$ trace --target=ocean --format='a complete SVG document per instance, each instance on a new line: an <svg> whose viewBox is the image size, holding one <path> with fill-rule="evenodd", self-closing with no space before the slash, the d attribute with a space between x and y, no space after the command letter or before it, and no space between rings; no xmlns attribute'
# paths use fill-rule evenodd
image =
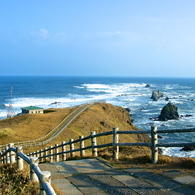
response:
<svg viewBox="0 0 195 195"><path fill-rule="evenodd" d="M15 114L19 114L22 107L31 106L31 105L45 108L64 108L71 107L86 103L93 101L105 101L116 106L121 106L125 108L129 108L132 111L130 112L134 125L144 130L149 130L151 125L156 125L160 129L170 129L195 127L195 78L147 78L125 77L76 77L54 76L0 76L0 119L3 119L7 117L8 109L10 103L12 104ZM184 116L177 120L172 120L164 122L151 120L151 119L159 116L161 110L168 102L171 102L178 107L178 112L180 116ZM195 142L195 133L185 133L177 134L163 134L159 142ZM180 151L181 148L162 148L164 154L172 156L195 157L195 151L189 152ZM157 90L164 93L164 98L162 98L157 101L150 99L153 90ZM165 101L165 97L169 98L169 101ZM148 83L151 87L145 87Z"/></svg>

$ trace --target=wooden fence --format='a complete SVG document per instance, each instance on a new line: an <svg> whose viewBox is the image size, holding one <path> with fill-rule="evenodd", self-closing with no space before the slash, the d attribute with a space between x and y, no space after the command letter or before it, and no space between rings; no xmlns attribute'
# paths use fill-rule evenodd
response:
<svg viewBox="0 0 195 195"><path fill-rule="evenodd" d="M121 131L117 128L113 128L113 131L96 134L94 130L88 137L81 136L76 140L71 139L69 142L63 142L59 145L52 146L26 155L22 153L22 147L18 146L14 149L14 144L9 144L4 150L0 152L0 164L13 163L17 162L18 169L23 169L23 161L26 161L30 166L30 177L32 181L40 181L40 194L47 194L51 195L55 194L55 193L50 184L51 177L50 172L45 172L40 170L38 166L38 162L52 162L65 161L68 153L70 157L74 157L75 153L79 153L81 157L85 156L85 150L91 150L91 155L97 158L98 154L98 148L112 147L113 159L118 160L119 158L119 146L143 146L151 148L151 155L152 163L158 163L158 147L176 147L195 146L195 142L189 143L158 143L158 135L164 133L180 133L195 132L195 128L183 129L161 130L157 130L157 126L152 126L150 130L147 131L141 130ZM119 143L119 134L147 134L151 135L151 143ZM108 135L112 135L112 142L99 145L97 143L97 138ZM85 146L85 140L90 140L89 146ZM77 144L77 148L75 147Z"/></svg>
<svg viewBox="0 0 195 195"><path fill-rule="evenodd" d="M56 195L55 191L53 189L50 184L51 184L51 173L47 171L41 171L39 167L38 168L39 159L36 157L32 157L30 158L22 152L22 147L18 147L14 148L14 144L12 143L10 143L5 150L0 153L0 164L12 164L16 163L17 165L18 170L23 170L24 166L24 161L25 161L29 164L30 168L30 180L33 182L39 182L40 184L40 195Z"/></svg>
<svg viewBox="0 0 195 195"><path fill-rule="evenodd" d="M113 128L113 131L112 131L96 134L95 130L88 136L87 137L81 136L76 140L72 139L68 142L63 141L61 144L55 144L55 146L50 146L49 148L45 148L41 150L28 154L28 156L33 157L37 157L39 158L41 162L49 161L50 162L57 162L61 160L62 161L66 160L68 153L71 158L74 157L75 153L79 153L81 157L85 157L85 151L87 150L91 150L91 155L95 157L99 156L98 155L98 148L112 147L113 157L113 159L118 160L119 158L119 147L122 146L141 146L150 147L151 149L151 155L152 163L157 163L158 161L158 148L161 147L176 147L195 146L195 142L189 143L158 143L158 135L164 133L168 134L169 133L180 133L195 132L195 128L183 129L184 130L179 129L165 130L157 130L157 126L153 126L152 125L151 130L146 131L142 130L121 131L120 132L118 128ZM121 134L147 134L151 135L151 142L149 143L120 143L119 140L119 135ZM107 135L112 135L112 140L114 140L110 143L107 143L100 145L97 144L97 138L99 138L103 136L109 136ZM85 147L85 142L86 140L90 140L90 145ZM77 143L77 149L75 146Z"/></svg>

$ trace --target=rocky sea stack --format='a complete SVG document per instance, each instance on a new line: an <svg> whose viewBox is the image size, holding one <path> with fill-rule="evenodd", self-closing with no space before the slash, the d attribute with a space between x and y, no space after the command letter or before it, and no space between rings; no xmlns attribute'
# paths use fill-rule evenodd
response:
<svg viewBox="0 0 195 195"><path fill-rule="evenodd" d="M161 111L161 113L158 118L160 121L174 120L178 120L179 118L178 109L174 104L170 103L166 104L168 105L165 105Z"/></svg>
<svg viewBox="0 0 195 195"><path fill-rule="evenodd" d="M152 93L151 99L153 99L153 101L159 101L157 100L165 95L162 93L162 92L154 90Z"/></svg>

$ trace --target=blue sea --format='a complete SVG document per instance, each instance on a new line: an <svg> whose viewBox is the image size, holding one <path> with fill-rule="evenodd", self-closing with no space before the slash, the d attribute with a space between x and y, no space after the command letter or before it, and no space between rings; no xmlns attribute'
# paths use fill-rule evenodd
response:
<svg viewBox="0 0 195 195"><path fill-rule="evenodd" d="M144 130L149 130L151 125L156 125L160 129L170 129L195 127L195 78L147 78L125 77L74 77L52 76L0 76L0 119L3 119L7 117L8 109L10 103L12 104L15 114L19 114L22 107L31 106L31 105L45 108L64 108L71 107L90 102L102 100L117 106L120 106L131 109L131 116L134 121L134 125ZM173 120L164 122L154 121L150 118L158 117L162 108L169 102L164 99L168 97L170 102L176 105L180 116L184 116L177 120ZM164 134L159 142L195 142L195 133L188 133L186 134ZM181 152L179 148L163 148L163 153L172 156L195 157L195 152ZM160 99L157 102L150 99L153 90L157 90L164 93L165 97ZM145 86L149 84L149 89ZM189 114L191 116L184 117ZM10 94L10 87L12 91Z"/></svg>

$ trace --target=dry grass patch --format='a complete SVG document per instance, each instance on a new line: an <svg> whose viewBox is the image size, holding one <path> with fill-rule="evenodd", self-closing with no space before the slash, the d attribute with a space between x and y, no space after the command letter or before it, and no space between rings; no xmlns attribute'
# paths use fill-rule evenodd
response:
<svg viewBox="0 0 195 195"><path fill-rule="evenodd" d="M135 167L140 167L151 170L152 171L156 173L160 173L164 171L175 170L179 170L183 172L190 173L195 172L195 158L172 157L164 155L159 155L158 163L154 164L150 163L152 162L151 157L151 152L147 150L139 150L139 148L133 147L127 147L120 152L119 159L120 160L113 160L112 155L112 149L106 149L99 152L101 158L105 161L113 166L113 167L121 169Z"/></svg>
<svg viewBox="0 0 195 195"><path fill-rule="evenodd" d="M59 144L63 141L67 142L71 139L78 139L80 135L86 136L90 135L91 131L96 131L96 133L100 133L104 132L111 131L113 127L119 127L120 130L136 130L137 128L132 124L131 119L128 112L123 108L109 104L95 104L90 107L77 118L74 121L71 125L54 140L49 145ZM4 139L0 139L0 144L6 144L10 142L24 141L33 140L37 139L45 135L49 132L55 127L70 113L77 108L54 109L50 109L44 114L27 114L13 117L15 118L0 120L0 132L2 128L3 129L8 128L12 129L14 136L11 136L11 134ZM120 135L120 142L135 142L141 139L144 142L149 140L148 135ZM111 135L110 138L106 137L99 138L98 144L102 144L106 142L111 142L112 140Z"/></svg>
<svg viewBox="0 0 195 195"><path fill-rule="evenodd" d="M26 141L33 140L37 139L45 135L58 125L70 112L72 112L73 108L69 108L65 109L50 109L48 113L46 110L46 113L42 114L29 114L19 115L12 118L1 120L0 121L0 138L4 138L0 140L0 145L6 144L10 142ZM6 136L1 133L5 131L5 129L10 129L8 130L12 133L7 133Z"/></svg>
<svg viewBox="0 0 195 195"><path fill-rule="evenodd" d="M1 177L0 178L0 194L3 195L8 195L6 194L13 195L34 195L39 193L39 185L36 183L34 183L30 182L29 178L30 177L26 174L30 172L28 171L18 171L16 167L16 166L5 165L1 165L0 168Z"/></svg>

